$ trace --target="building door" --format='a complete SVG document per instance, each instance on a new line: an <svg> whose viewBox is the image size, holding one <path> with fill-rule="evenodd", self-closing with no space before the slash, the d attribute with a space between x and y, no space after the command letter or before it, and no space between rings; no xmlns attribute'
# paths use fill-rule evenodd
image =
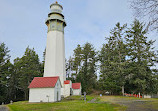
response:
<svg viewBox="0 0 158 111"><path fill-rule="evenodd" d="M70 95L74 94L73 93L72 88L70 88Z"/></svg>
<svg viewBox="0 0 158 111"><path fill-rule="evenodd" d="M58 97L59 95L57 90L57 92L57 101L59 101Z"/></svg>

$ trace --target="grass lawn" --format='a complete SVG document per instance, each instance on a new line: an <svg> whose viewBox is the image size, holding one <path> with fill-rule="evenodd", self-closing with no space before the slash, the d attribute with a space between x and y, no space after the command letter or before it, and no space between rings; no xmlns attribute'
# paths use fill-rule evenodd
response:
<svg viewBox="0 0 158 111"><path fill-rule="evenodd" d="M89 103L82 100L79 100L80 96L73 96L72 95L71 100L67 100L67 99L60 101L62 102L52 103L28 103L28 101L18 102L16 102L12 104L7 105L10 109L10 111L116 111L120 110L123 111L125 108L119 105L107 103ZM95 97L96 99L96 96L87 96L87 101L89 101ZM96 100L99 101L99 99Z"/></svg>

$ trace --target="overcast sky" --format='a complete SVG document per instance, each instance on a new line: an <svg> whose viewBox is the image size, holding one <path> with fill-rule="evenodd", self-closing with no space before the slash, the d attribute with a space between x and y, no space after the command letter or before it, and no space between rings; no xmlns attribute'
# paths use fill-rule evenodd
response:
<svg viewBox="0 0 158 111"><path fill-rule="evenodd" d="M103 43L105 43L105 36L109 36L109 31L114 27L117 22L119 22L122 24L128 23L128 25L131 24L134 19L132 9L130 9L130 5L129 0L58 0L58 3L62 5L64 9L63 12L65 19L67 23L67 27L65 29L65 40L66 54L66 58L73 54L73 50L76 48L77 44L83 44L87 42L91 42L98 51L101 48ZM11 60L12 61L17 57L22 57L24 53L27 46L31 48L35 48L35 50L39 56L41 62L43 58L43 52L46 46L47 26L46 28L45 21L50 10L50 5L56 1L54 0L0 0L0 42L4 42L10 50ZM154 45L158 50L158 37L156 33L150 32L149 39L157 40Z"/></svg>

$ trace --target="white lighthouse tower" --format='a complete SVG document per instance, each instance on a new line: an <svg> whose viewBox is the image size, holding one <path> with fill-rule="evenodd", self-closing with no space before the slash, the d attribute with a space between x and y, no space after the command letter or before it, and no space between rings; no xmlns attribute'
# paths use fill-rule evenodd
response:
<svg viewBox="0 0 158 111"><path fill-rule="evenodd" d="M62 13L63 7L59 4L57 2L50 5L51 12L48 15L48 17L45 23L48 27L47 38L46 52L45 57L44 76L45 77L35 77L30 84L28 88L29 88L29 102L53 102L60 101L61 99L61 94L64 98L65 97L72 95L80 95L81 93L81 83L73 83L69 80L66 80L65 60L65 52L64 33L64 28L66 25L66 21L65 23L64 17Z"/></svg>
<svg viewBox="0 0 158 111"><path fill-rule="evenodd" d="M65 51L64 34L64 28L66 25L66 23L64 19L64 15L62 13L63 7L57 2L52 4L51 5L50 7L51 11L48 15L48 17L46 21L46 25L48 26L47 39L46 51L45 60L44 73L44 77L48 77L59 76L63 88L64 82L66 79L65 62ZM63 94L62 92L61 94Z"/></svg>

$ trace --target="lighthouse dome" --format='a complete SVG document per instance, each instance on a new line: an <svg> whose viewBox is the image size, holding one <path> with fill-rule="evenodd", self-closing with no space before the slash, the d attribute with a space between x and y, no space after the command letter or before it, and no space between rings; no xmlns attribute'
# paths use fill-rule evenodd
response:
<svg viewBox="0 0 158 111"><path fill-rule="evenodd" d="M58 3L58 2L51 4L50 6L51 12L48 14L48 18L47 18L45 23L48 25L49 24L53 21L55 20L56 22L60 22L58 21L62 22L62 23L65 28L66 24L66 23L64 19L64 15L62 13L63 7L59 4Z"/></svg>
<svg viewBox="0 0 158 111"><path fill-rule="evenodd" d="M59 4L58 3L58 2L54 3L50 5L51 12L55 12L62 13L63 7Z"/></svg>

